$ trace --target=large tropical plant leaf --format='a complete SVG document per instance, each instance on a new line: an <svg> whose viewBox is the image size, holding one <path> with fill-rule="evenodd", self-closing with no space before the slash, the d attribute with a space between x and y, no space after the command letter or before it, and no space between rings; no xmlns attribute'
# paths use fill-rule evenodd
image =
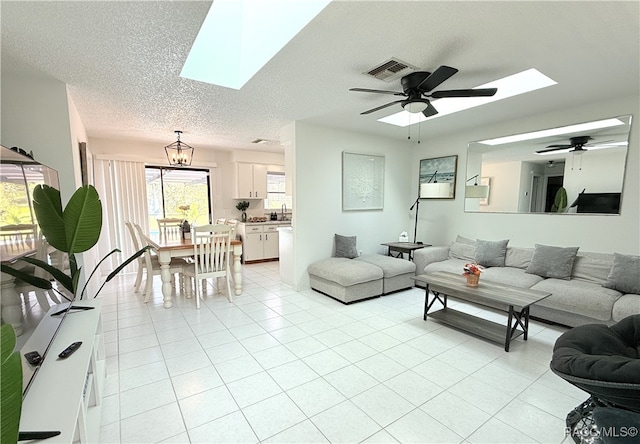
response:
<svg viewBox="0 0 640 444"><path fill-rule="evenodd" d="M17 443L22 403L22 365L20 355L15 349L16 340L13 328L8 324L3 324L0 328L0 411L2 412L0 422L0 442L5 443Z"/></svg>
<svg viewBox="0 0 640 444"><path fill-rule="evenodd" d="M12 268L4 264L0 264L0 269L2 272L12 276L25 282L35 287L48 290L52 288L51 282L46 279L34 276L33 274L27 273L21 270Z"/></svg>
<svg viewBox="0 0 640 444"><path fill-rule="evenodd" d="M68 248L66 252L71 254L80 253L88 250L96 244L99 238L102 226L102 206L96 189L91 184L77 189L66 206L63 212Z"/></svg>
<svg viewBox="0 0 640 444"><path fill-rule="evenodd" d="M56 189L47 185L37 185L33 192L33 205L37 220L43 235L51 246L63 252L67 252L67 241L66 232L60 195L60 192Z"/></svg>
<svg viewBox="0 0 640 444"><path fill-rule="evenodd" d="M87 251L97 243L100 235L102 224L102 206L96 189L90 185L84 186L77 189L63 210L59 191L47 185L39 185L34 190L33 204L37 219L43 234L51 246L70 255ZM76 273L72 269L72 275Z"/></svg>
<svg viewBox="0 0 640 444"><path fill-rule="evenodd" d="M72 285L72 277L66 274L62 271L55 267L41 260L35 258L27 257L20 259L29 263L39 267L51 274L54 279L58 282L66 289L70 292L73 290ZM44 288L43 286L38 288Z"/></svg>
<svg viewBox="0 0 640 444"><path fill-rule="evenodd" d="M560 187L557 191L554 198L554 203L552 204L551 211L552 212L562 213L566 209L568 202L566 190L564 187Z"/></svg>

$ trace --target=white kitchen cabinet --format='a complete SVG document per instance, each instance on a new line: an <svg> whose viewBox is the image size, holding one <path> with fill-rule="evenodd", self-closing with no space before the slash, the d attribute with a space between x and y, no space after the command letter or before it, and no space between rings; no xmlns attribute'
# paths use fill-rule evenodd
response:
<svg viewBox="0 0 640 444"><path fill-rule="evenodd" d="M263 234L260 226L260 232L250 232L246 234L243 238L243 251L244 261L263 260L263 239L262 241Z"/></svg>
<svg viewBox="0 0 640 444"><path fill-rule="evenodd" d="M267 192L267 165L258 164L238 163L237 166L237 198L255 198L262 199L266 198Z"/></svg>
<svg viewBox="0 0 640 444"><path fill-rule="evenodd" d="M277 225L267 225L264 227L263 252L264 259L273 259L279 257L279 242L278 238L279 234L277 230Z"/></svg>
<svg viewBox="0 0 640 444"><path fill-rule="evenodd" d="M245 262L250 261L271 260L278 259L279 255L279 234L277 229L281 224L266 223L262 224L245 224L241 223L238 227L238 235L242 238L243 244L243 257Z"/></svg>

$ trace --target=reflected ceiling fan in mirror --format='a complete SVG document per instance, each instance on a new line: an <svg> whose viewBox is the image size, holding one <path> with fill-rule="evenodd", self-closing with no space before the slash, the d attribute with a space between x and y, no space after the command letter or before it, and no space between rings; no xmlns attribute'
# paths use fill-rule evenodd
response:
<svg viewBox="0 0 640 444"><path fill-rule="evenodd" d="M442 90L432 92L434 89L458 72L458 69L442 65L433 72L422 71L418 71L408 74L401 78L402 92L359 88L351 88L350 91L363 92L392 95L403 97L403 99L396 100L388 103L360 113L362 115L369 114L383 109L396 104L401 104L405 111L412 113L421 113L426 117L430 117L438 113L436 109L431 103L429 99L470 97L490 97L496 94L498 88Z"/></svg>
<svg viewBox="0 0 640 444"><path fill-rule="evenodd" d="M552 154L556 154L560 151L569 152L576 154L582 154L590 149L610 148L609 147L619 146L619 144L611 144L612 140L593 142L588 142L591 140L595 140L590 136L578 136L569 138L569 144L557 144L549 145L544 149L535 151L536 153L541 155Z"/></svg>

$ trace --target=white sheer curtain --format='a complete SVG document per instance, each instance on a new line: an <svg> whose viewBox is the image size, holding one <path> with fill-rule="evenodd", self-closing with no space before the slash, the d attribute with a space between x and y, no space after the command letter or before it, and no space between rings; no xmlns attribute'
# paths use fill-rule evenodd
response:
<svg viewBox="0 0 640 444"><path fill-rule="evenodd" d="M121 249L121 253L113 255L101 265L101 274L106 275L136 251L128 231L124 223L128 221L139 224L143 228L148 227L148 214L145 171L145 164L140 162L102 159L97 159L94 164L95 178L95 185L103 204L103 228L98 245L99 257L103 257L115 248ZM124 272L135 272L137 266L135 262L124 269Z"/></svg>

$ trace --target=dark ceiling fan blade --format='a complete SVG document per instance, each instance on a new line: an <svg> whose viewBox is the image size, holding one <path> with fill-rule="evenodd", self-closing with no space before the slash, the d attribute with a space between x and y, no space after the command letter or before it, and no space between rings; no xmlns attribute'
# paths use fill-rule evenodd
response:
<svg viewBox="0 0 640 444"><path fill-rule="evenodd" d="M558 145L554 147L547 147L547 149L539 150L536 151L536 153L541 154L549 152L557 151L567 149L573 147L570 145Z"/></svg>
<svg viewBox="0 0 640 444"><path fill-rule="evenodd" d="M453 68L448 66L443 65L438 68L421 82L417 87L418 90L424 92L428 92L432 90L458 72L457 68Z"/></svg>
<svg viewBox="0 0 640 444"><path fill-rule="evenodd" d="M469 89L449 90L445 90L437 91L429 96L436 99L439 98L466 97L490 97L496 94L498 88L487 88L485 89Z"/></svg>
<svg viewBox="0 0 640 444"><path fill-rule="evenodd" d="M404 96L406 95L402 92L391 91L383 90L379 90L360 88L352 88L348 89L351 91L362 92L374 93L383 94L388 94L393 95Z"/></svg>
<svg viewBox="0 0 640 444"><path fill-rule="evenodd" d="M362 115L369 114L385 108L393 105L399 103L403 102L405 100L398 100L380 106L360 113Z"/></svg>
<svg viewBox="0 0 640 444"><path fill-rule="evenodd" d="M422 112L425 117L427 117L427 118L432 116L438 114L438 112L434 106L429 102L427 108Z"/></svg>
<svg viewBox="0 0 640 444"><path fill-rule="evenodd" d="M574 145L570 144L556 144L552 145L549 145L545 148L553 148L564 149L574 147Z"/></svg>
<svg viewBox="0 0 640 444"><path fill-rule="evenodd" d="M587 143L582 146L590 147L602 145L608 145L616 141L614 140L616 139L607 139L609 140L604 140L592 142Z"/></svg>

